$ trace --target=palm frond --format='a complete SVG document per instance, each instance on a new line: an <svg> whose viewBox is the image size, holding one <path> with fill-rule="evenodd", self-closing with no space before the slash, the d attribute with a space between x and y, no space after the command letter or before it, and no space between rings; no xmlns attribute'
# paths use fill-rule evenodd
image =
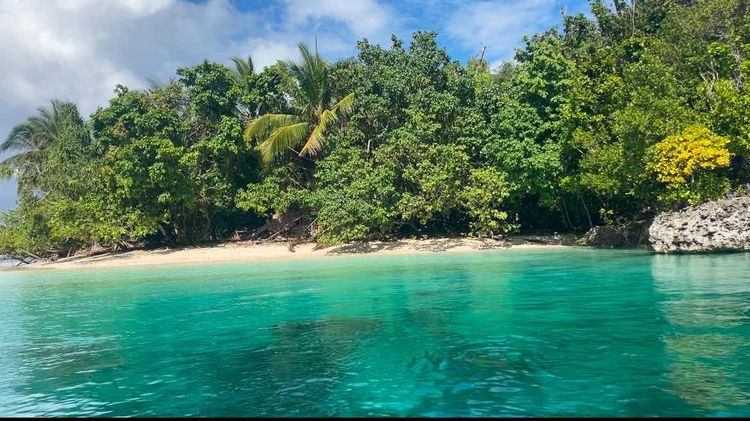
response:
<svg viewBox="0 0 750 421"><path fill-rule="evenodd" d="M347 114L351 112L354 102L354 93L350 93L328 110L324 110L321 114L319 122L312 131L308 139L300 152L300 156L306 155L311 156L317 155L324 148L324 134L329 124L332 124L340 120L343 114Z"/></svg>
<svg viewBox="0 0 750 421"><path fill-rule="evenodd" d="M42 184L47 160L50 154L70 148L76 136L84 131L84 122L75 104L53 100L50 107L38 107L38 114L30 117L13 128L6 139L0 145L0 152L13 152L0 163L3 178L17 176L19 190L45 188ZM78 131L71 132L71 128Z"/></svg>
<svg viewBox="0 0 750 421"><path fill-rule="evenodd" d="M336 104L331 108L335 112L342 112L343 114L347 114L351 113L354 105L355 95L354 93L350 93L343 98Z"/></svg>
<svg viewBox="0 0 750 421"><path fill-rule="evenodd" d="M14 155L7 158L0 162L0 165L9 167L14 168L18 168L22 166L27 162L32 160L35 154L31 151L26 151Z"/></svg>
<svg viewBox="0 0 750 421"><path fill-rule="evenodd" d="M306 44L301 42L298 46L301 58L300 62L295 62L287 60L285 64L290 73L298 83L301 95L305 98L303 102L309 105L310 115L318 119L329 99L328 79L327 74L328 66L324 59L319 56L317 50L313 53Z"/></svg>
<svg viewBox="0 0 750 421"><path fill-rule="evenodd" d="M245 65L244 59L241 58L237 56L232 56L234 57L231 57L232 62L234 62L235 66L235 70L236 74L240 74L244 73Z"/></svg>
<svg viewBox="0 0 750 421"><path fill-rule="evenodd" d="M246 60L236 56L230 58L235 63L235 68L232 73L236 81L240 82L248 76L254 73L254 65L251 56L248 56Z"/></svg>
<svg viewBox="0 0 750 421"><path fill-rule="evenodd" d="M266 114L254 119L248 123L243 134L244 139L248 141L254 138L263 138L267 136L275 129L279 127L299 122L299 117L288 114Z"/></svg>
<svg viewBox="0 0 750 421"><path fill-rule="evenodd" d="M338 118L334 110L324 110L321 116L319 123L315 126L300 152L299 155L302 156L306 155L311 156L317 155L322 149L324 145L324 133L328 124L334 123Z"/></svg>
<svg viewBox="0 0 750 421"><path fill-rule="evenodd" d="M33 134L30 125L25 122L14 127L4 142L0 143L0 152L5 152L11 150L24 150L33 147L32 140Z"/></svg>
<svg viewBox="0 0 750 421"><path fill-rule="evenodd" d="M260 144L261 155L264 163L268 164L272 162L274 158L288 149L296 146L304 139L307 134L308 128L308 124L304 122L292 124L276 128L267 139Z"/></svg>

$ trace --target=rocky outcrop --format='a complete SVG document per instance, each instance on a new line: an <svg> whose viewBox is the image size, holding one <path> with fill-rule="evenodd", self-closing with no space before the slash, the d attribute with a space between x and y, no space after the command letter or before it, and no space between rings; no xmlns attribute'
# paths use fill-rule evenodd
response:
<svg viewBox="0 0 750 421"><path fill-rule="evenodd" d="M641 220L618 224L598 226L591 229L576 241L578 245L588 246L602 248L631 248L648 247L648 230L652 220Z"/></svg>
<svg viewBox="0 0 750 421"><path fill-rule="evenodd" d="M690 253L750 250L750 197L744 196L706 203L680 211L661 214L655 218L649 229L649 240L654 251L662 253Z"/></svg>

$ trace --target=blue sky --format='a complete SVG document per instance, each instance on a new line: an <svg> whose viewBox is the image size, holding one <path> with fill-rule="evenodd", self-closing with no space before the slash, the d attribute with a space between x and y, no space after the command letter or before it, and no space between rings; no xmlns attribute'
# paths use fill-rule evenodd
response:
<svg viewBox="0 0 750 421"><path fill-rule="evenodd" d="M392 32L404 39L408 39L415 30L433 30L439 33L440 41L454 58L463 61L474 55L478 55L484 45L488 47L487 54L494 63L513 58L513 48L520 46L522 35L546 29L560 22L561 6L569 13L588 12L588 0L528 0L524 1L502 0L471 1L467 0L419 0L403 1L383 0L379 1L361 0L342 1L310 0L275 2L252 0L232 0L231 4L238 10L247 13L259 13L268 18L274 26L283 27L289 21L300 23L305 28L304 35L311 37L316 33L331 35L345 43L340 50L337 43L328 50L329 58L341 58L353 54L356 41L364 36L372 41L388 43ZM298 13L290 12L289 9L304 9ZM316 14L309 9L318 9ZM203 0L194 0L196 4Z"/></svg>
<svg viewBox="0 0 750 421"><path fill-rule="evenodd" d="M332 60L355 55L357 41L363 38L388 46L392 33L407 41L415 30L432 30L438 32L438 39L453 58L463 62L480 53L483 45L487 46L486 57L493 66L512 58L514 48L521 46L521 37L561 23L561 6L570 14L589 11L587 0L485 0L479 1L457 0L277 0L0 0L0 62L5 73L0 80L0 136L6 136L11 127L54 98L76 102L85 116L106 103L117 83L138 89L147 86L149 80L163 81L172 77L177 67L194 64L205 58L226 63L232 55L251 55L257 66L272 64L275 60L295 57L297 41L311 42L317 36L321 54ZM15 207L15 185L11 182L0 182L0 210Z"/></svg>

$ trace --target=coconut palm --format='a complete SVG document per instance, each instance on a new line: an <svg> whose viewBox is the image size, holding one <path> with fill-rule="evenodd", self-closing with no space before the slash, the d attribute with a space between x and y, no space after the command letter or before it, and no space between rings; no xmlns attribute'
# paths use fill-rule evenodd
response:
<svg viewBox="0 0 750 421"><path fill-rule="evenodd" d="M305 43L300 43L298 47L302 60L298 62L288 61L284 63L299 87L298 100L302 105L300 114L266 114L249 122L244 133L246 141L252 138L263 139L259 145L264 163L268 164L276 157L288 150L292 150L302 144L302 149L297 153L301 156L313 156L319 153L325 145L324 135L328 126L339 121L342 115L351 111L354 100L354 93L349 94L339 101L332 105L328 76L328 64L319 56L317 49L313 54Z"/></svg>
<svg viewBox="0 0 750 421"><path fill-rule="evenodd" d="M48 151L56 143L71 124L82 125L83 122L74 104L53 100L50 107L38 107L38 115L30 117L22 123L13 128L6 139L0 145L0 153L13 153L0 163L4 167L11 170L5 172L6 177L15 173L22 180L37 178L42 175L42 165Z"/></svg>
<svg viewBox="0 0 750 421"><path fill-rule="evenodd" d="M232 74L235 81L239 84L244 83L244 82L248 76L254 74L254 67L252 59L249 55L245 61L239 57L235 56L231 58L235 65L235 69L233 69Z"/></svg>

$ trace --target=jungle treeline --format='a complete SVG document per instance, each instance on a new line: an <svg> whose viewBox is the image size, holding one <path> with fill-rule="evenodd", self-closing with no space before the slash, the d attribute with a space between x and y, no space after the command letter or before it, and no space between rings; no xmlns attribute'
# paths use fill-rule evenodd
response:
<svg viewBox="0 0 750 421"><path fill-rule="evenodd" d="M315 48L300 44L299 58L257 70L249 58L233 57L231 66L208 61L180 69L170 81L138 90L118 85L110 102L85 118L73 103L53 101L17 125L0 146L10 156L2 164L2 175L18 182L18 207L2 215L0 253L11 255L66 255L94 244L188 244L221 240L263 225L274 215L295 214L306 238L325 244L420 235L496 236L521 231L580 231L596 225L649 217L656 213L719 198L731 191L742 193L749 178L750 132L750 2L746 0L615 0L613 4L592 0L590 15L566 15L561 25L525 38L513 60L491 69L486 61L474 56L465 65L451 58L432 32L416 32L408 43L393 36L391 45L380 46L361 39L356 56L332 63L321 58Z"/></svg>

